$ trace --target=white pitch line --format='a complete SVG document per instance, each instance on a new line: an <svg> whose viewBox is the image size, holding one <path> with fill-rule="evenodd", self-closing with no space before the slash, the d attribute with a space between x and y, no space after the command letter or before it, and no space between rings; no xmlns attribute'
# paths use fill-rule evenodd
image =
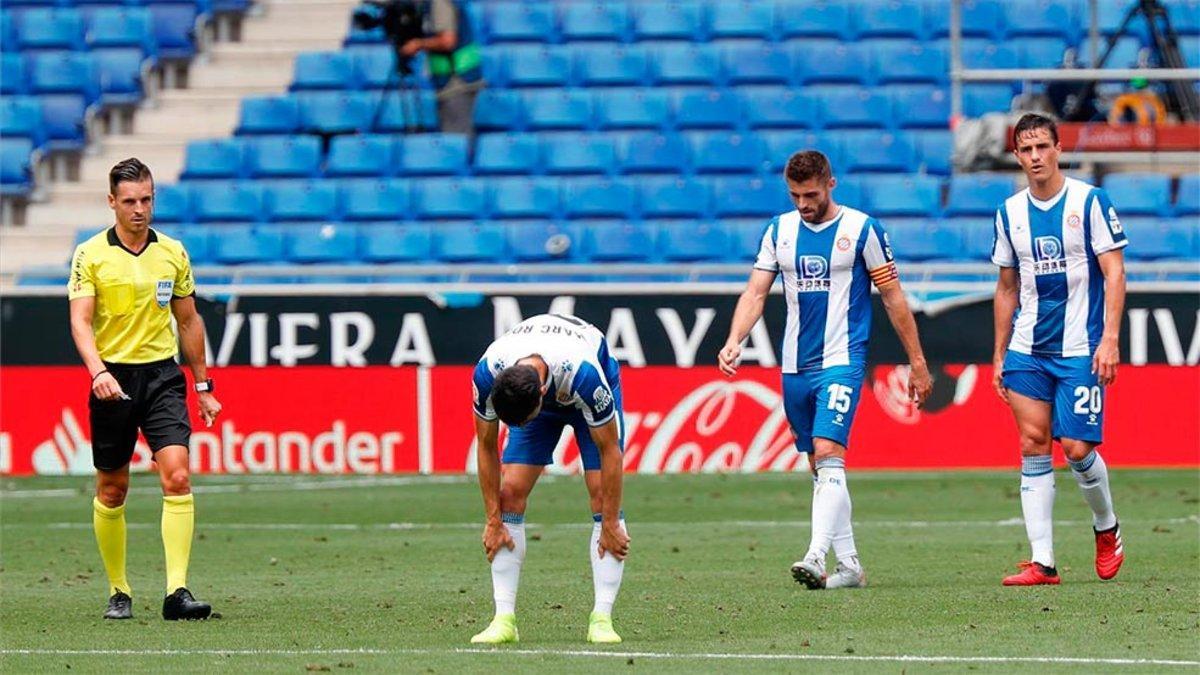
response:
<svg viewBox="0 0 1200 675"><path fill-rule="evenodd" d="M0 649L0 656L191 656L197 655L240 656L430 655L560 656L565 657L635 658L670 660L788 661L845 662L931 663L1046 664L1127 666L1169 666L1192 667L1200 666L1200 661L1142 658L956 656L942 655L843 655L802 654L657 652L496 648L492 649L429 649L316 648L312 649L194 649L190 650L152 649L148 650L122 649L107 650L97 649L70 650L66 649Z"/></svg>
<svg viewBox="0 0 1200 675"><path fill-rule="evenodd" d="M455 484L475 481L474 476L409 476L351 478L319 480L297 480L293 482L273 481L258 481L209 485L201 484L193 487L194 493L203 494L251 492L306 491L340 489L348 487L383 487L434 484ZM0 491L0 499L71 497L88 496L76 488L55 488L51 489L11 490ZM160 487L133 487L129 493L161 493Z"/></svg>

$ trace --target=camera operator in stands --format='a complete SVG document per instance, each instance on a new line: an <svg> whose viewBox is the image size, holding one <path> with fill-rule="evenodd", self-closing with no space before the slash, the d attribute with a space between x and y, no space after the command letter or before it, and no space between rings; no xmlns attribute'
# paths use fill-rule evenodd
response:
<svg viewBox="0 0 1200 675"><path fill-rule="evenodd" d="M377 9L375 13L356 13L355 21L365 29L381 25L396 49L398 67L401 73L411 73L411 61L419 52L426 52L431 78L436 90L439 129L445 133L459 133L474 137L474 107L479 92L483 87L480 46L475 40L474 31L467 13L468 0L368 0L367 4Z"/></svg>

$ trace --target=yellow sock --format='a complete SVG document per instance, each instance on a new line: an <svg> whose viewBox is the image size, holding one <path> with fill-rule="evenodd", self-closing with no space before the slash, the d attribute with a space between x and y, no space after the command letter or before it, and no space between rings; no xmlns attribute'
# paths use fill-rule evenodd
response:
<svg viewBox="0 0 1200 675"><path fill-rule="evenodd" d="M128 595L133 595L126 576L126 533L125 506L109 507L103 504L97 497L93 500L93 526L99 550L110 585L110 596L119 590Z"/></svg>
<svg viewBox="0 0 1200 675"><path fill-rule="evenodd" d="M177 496L164 496L161 529L165 553L167 586L167 594L187 585L187 572L194 527L194 498L192 494Z"/></svg>

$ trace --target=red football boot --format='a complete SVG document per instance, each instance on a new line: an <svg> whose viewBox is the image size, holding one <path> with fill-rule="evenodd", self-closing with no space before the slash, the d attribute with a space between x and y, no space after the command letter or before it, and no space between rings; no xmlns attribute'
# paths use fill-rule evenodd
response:
<svg viewBox="0 0 1200 675"><path fill-rule="evenodd" d="M1123 544L1118 522L1113 528L1103 531L1095 531L1096 549L1095 567L1097 575L1103 580L1111 579L1116 576L1124 560Z"/></svg>
<svg viewBox="0 0 1200 675"><path fill-rule="evenodd" d="M1002 582L1004 586L1060 585L1060 578L1055 568L1045 566L1039 563L1024 561L1017 564L1021 572L1005 577Z"/></svg>

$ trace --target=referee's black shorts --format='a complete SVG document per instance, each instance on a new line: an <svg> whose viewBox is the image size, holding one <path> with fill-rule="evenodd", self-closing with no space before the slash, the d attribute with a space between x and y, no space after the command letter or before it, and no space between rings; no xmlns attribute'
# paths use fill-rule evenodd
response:
<svg viewBox="0 0 1200 675"><path fill-rule="evenodd" d="M105 364L130 400L101 401L93 394L89 396L89 413L92 439L94 467L107 471L120 469L131 461L139 429L145 438L152 453L171 445L189 447L191 430L187 407L187 389L186 380L178 364L172 358L144 364Z"/></svg>

